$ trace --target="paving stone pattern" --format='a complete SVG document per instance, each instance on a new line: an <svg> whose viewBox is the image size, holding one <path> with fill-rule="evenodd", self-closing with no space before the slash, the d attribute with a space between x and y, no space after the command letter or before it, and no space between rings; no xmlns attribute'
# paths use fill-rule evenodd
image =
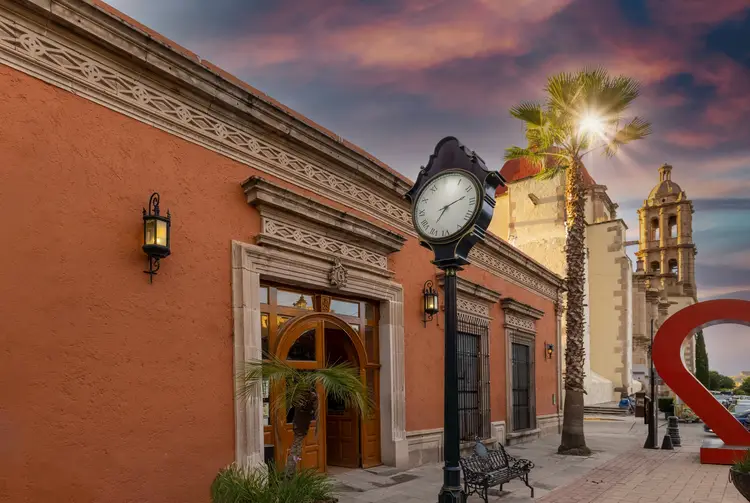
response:
<svg viewBox="0 0 750 503"><path fill-rule="evenodd" d="M744 503L744 499L728 481L728 467L700 465L698 461L698 449L705 435L701 425L680 425L683 447L673 451L647 450L642 448L646 431L642 422L630 418L623 420L586 423L587 441L594 453L591 457L579 458L556 455L555 449L559 440L556 435L509 448L512 455L531 459L536 465L530 481L535 488L536 499L531 499L529 491L522 482L514 481L504 486L504 491L493 490L490 495L490 503L512 503L537 501L543 503ZM405 471L384 467L368 470L356 470L334 475L338 482L340 503L399 503L436 502L442 479L441 465L432 464ZM481 499L474 495L468 499L470 503L479 503ZM666 429L661 427L659 432L662 437Z"/></svg>

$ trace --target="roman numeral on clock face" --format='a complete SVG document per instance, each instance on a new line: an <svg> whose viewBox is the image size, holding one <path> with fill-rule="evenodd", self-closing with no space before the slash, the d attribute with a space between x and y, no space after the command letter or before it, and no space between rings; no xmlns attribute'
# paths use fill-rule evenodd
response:
<svg viewBox="0 0 750 503"><path fill-rule="evenodd" d="M469 199L469 203L473 205L475 203L476 199L475 197L470 197Z"/></svg>
<svg viewBox="0 0 750 503"><path fill-rule="evenodd" d="M466 221L472 217L473 213L472 211L467 211L465 215L464 216L464 220Z"/></svg>
<svg viewBox="0 0 750 503"><path fill-rule="evenodd" d="M425 230L428 228L429 228L428 221L429 220L425 219L421 221L420 224Z"/></svg>
<svg viewBox="0 0 750 503"><path fill-rule="evenodd" d="M423 217L425 216L425 211L424 209L419 211L418 216Z"/></svg>

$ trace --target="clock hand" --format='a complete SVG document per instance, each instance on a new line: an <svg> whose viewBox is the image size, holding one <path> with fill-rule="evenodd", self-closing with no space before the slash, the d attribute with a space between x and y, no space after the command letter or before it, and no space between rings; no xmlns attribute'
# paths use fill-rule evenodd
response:
<svg viewBox="0 0 750 503"><path fill-rule="evenodd" d="M462 197L446 205L442 208L441 207L441 212L436 222L437 223L449 207L454 204L464 199L465 197L466 196L462 196Z"/></svg>
<svg viewBox="0 0 750 503"><path fill-rule="evenodd" d="M443 207L444 211L446 209L452 205L464 199L465 197L466 196L462 196L462 197Z"/></svg>

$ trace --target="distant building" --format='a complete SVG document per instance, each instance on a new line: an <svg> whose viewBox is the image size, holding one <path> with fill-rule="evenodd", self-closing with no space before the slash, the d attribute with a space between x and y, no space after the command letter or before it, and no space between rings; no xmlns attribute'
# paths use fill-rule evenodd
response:
<svg viewBox="0 0 750 503"><path fill-rule="evenodd" d="M655 331L668 316L697 301L695 278L695 246L692 240L692 204L681 187L671 180L672 167L665 164L659 168L659 180L639 211L639 240L626 242L627 225L617 214L617 204L610 199L606 186L598 184L584 167L583 176L586 196L585 217L587 225L586 239L587 255L584 347L586 351L585 364L585 403L589 405L617 400L622 392L631 393L649 384L648 347L650 343L650 320L654 320ZM539 168L521 160L507 161L501 171L509 184L497 192L495 213L490 230L561 276L566 274L565 244L567 233L565 206L565 180L562 174L546 180L537 179ZM687 367L694 372L695 366L694 337L685 342L683 357ZM626 252L626 247L638 245L636 271ZM563 316L563 342L566 337Z"/></svg>
<svg viewBox="0 0 750 503"><path fill-rule="evenodd" d="M617 216L617 206L608 195L606 186L598 184L584 167L583 176L586 192L585 205L587 260L584 345L586 349L584 368L585 374L585 403L589 405L619 400L621 393L631 393L641 388L641 382L632 383L632 263L626 252L626 223ZM501 171L509 184L497 192L495 214L489 230L563 277L566 273L565 243L567 234L565 202L565 179L562 173L547 181L536 178L540 168L521 160L512 160L505 163Z"/></svg>
<svg viewBox="0 0 750 503"><path fill-rule="evenodd" d="M648 347L650 343L650 319L655 320L655 330L668 317L681 309L697 302L697 289L695 279L695 259L697 252L692 236L692 222L693 206L686 194L671 178L672 166L665 164L659 168L659 181L638 211L640 232L638 242L637 267L633 277L633 377L645 376L647 382L649 364ZM695 339L693 335L683 345L683 359L690 372L695 372Z"/></svg>

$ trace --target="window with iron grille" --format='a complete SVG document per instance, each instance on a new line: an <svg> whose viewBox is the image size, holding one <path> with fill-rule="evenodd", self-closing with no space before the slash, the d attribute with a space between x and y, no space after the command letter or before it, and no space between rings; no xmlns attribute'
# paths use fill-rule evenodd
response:
<svg viewBox="0 0 750 503"><path fill-rule="evenodd" d="M534 428L536 423L535 400L535 372L534 343L533 339L514 331L511 340L512 374L512 431L520 431Z"/></svg>
<svg viewBox="0 0 750 503"><path fill-rule="evenodd" d="M457 346L458 352L458 397L461 439L469 441L479 438L485 439L490 437L489 362L489 325L487 320L464 314L459 312L458 317Z"/></svg>

